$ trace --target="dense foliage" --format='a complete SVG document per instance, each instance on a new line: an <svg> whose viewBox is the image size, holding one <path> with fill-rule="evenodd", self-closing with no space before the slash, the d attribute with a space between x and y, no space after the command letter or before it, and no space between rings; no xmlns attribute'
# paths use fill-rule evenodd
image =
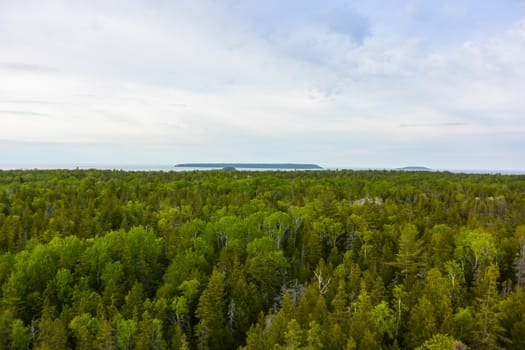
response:
<svg viewBox="0 0 525 350"><path fill-rule="evenodd" d="M0 349L236 349L447 349L525 349L525 176L484 175L418 172L364 171L254 172L199 171L195 172L151 172L38 170L30 171L0 171Z"/></svg>

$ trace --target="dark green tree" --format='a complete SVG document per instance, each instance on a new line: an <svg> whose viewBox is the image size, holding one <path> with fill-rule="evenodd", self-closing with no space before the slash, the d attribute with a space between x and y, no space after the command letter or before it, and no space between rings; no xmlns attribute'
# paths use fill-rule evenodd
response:
<svg viewBox="0 0 525 350"><path fill-rule="evenodd" d="M196 317L199 320L195 328L195 335L197 338L198 349L226 349L230 348L231 340L231 333L227 326L226 317L226 302L225 279L225 273L214 269L206 288L200 297L196 312Z"/></svg>

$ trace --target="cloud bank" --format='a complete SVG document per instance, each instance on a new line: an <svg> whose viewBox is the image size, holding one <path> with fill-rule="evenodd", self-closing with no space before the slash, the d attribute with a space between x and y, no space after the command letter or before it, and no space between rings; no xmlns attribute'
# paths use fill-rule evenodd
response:
<svg viewBox="0 0 525 350"><path fill-rule="evenodd" d="M525 169L525 149L525 7L523 2L425 1L355 1L350 5L345 1L276 1L254 2L232 1L115 1L6 1L0 2L0 148L0 162L74 162L175 163L197 161L316 162L326 166L370 167L394 167L418 163L436 168ZM31 152L33 146L50 152Z"/></svg>

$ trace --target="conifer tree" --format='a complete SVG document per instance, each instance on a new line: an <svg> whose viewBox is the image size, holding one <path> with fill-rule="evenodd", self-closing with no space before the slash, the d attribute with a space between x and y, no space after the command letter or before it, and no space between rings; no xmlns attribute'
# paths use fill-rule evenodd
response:
<svg viewBox="0 0 525 350"><path fill-rule="evenodd" d="M499 341L504 331L501 326L500 321L501 316L499 308L498 287L499 270L497 265L492 264L485 269L478 279L476 288L478 292L476 316L475 315L476 339L476 343L480 349L500 349Z"/></svg>
<svg viewBox="0 0 525 350"><path fill-rule="evenodd" d="M197 338L198 349L228 349L231 341L231 334L226 324L226 302L225 279L225 273L214 269L206 288L200 297L196 312L196 316L199 321L195 328L195 334Z"/></svg>
<svg viewBox="0 0 525 350"><path fill-rule="evenodd" d="M413 276L418 270L421 265L420 256L422 249L422 242L417 239L418 231L416 226L412 224L407 224L401 228L399 240L399 248L396 259L396 264L402 274L406 280L409 276Z"/></svg>
<svg viewBox="0 0 525 350"><path fill-rule="evenodd" d="M410 312L410 316L408 320L406 336L405 337L405 341L407 348L415 348L420 345L426 340L430 338L437 333L439 325L437 323L435 313L434 315L435 309L431 301L430 301L424 296L422 296Z"/></svg>
<svg viewBox="0 0 525 350"><path fill-rule="evenodd" d="M287 328L288 323L294 316L294 305L289 293L285 292L283 296L281 306L278 312L270 318L271 322L268 331L268 344L271 348L276 345L284 345L286 326Z"/></svg>
<svg viewBox="0 0 525 350"><path fill-rule="evenodd" d="M16 318L11 325L11 331L9 335L10 344L10 348L14 350L24 350L28 349L31 342L31 335L28 327L23 324L22 320Z"/></svg>

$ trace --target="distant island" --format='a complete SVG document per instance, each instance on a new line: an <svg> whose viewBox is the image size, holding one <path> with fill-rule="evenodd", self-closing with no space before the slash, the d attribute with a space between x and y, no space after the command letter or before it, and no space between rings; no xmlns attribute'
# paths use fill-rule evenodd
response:
<svg viewBox="0 0 525 350"><path fill-rule="evenodd" d="M320 166L315 164L291 163L184 163L175 165L175 167L180 168L196 168L229 169L266 169L289 170L319 170L324 169Z"/></svg>
<svg viewBox="0 0 525 350"><path fill-rule="evenodd" d="M431 169L423 166L405 166L407 167L398 168L398 170L415 171L431 171Z"/></svg>

